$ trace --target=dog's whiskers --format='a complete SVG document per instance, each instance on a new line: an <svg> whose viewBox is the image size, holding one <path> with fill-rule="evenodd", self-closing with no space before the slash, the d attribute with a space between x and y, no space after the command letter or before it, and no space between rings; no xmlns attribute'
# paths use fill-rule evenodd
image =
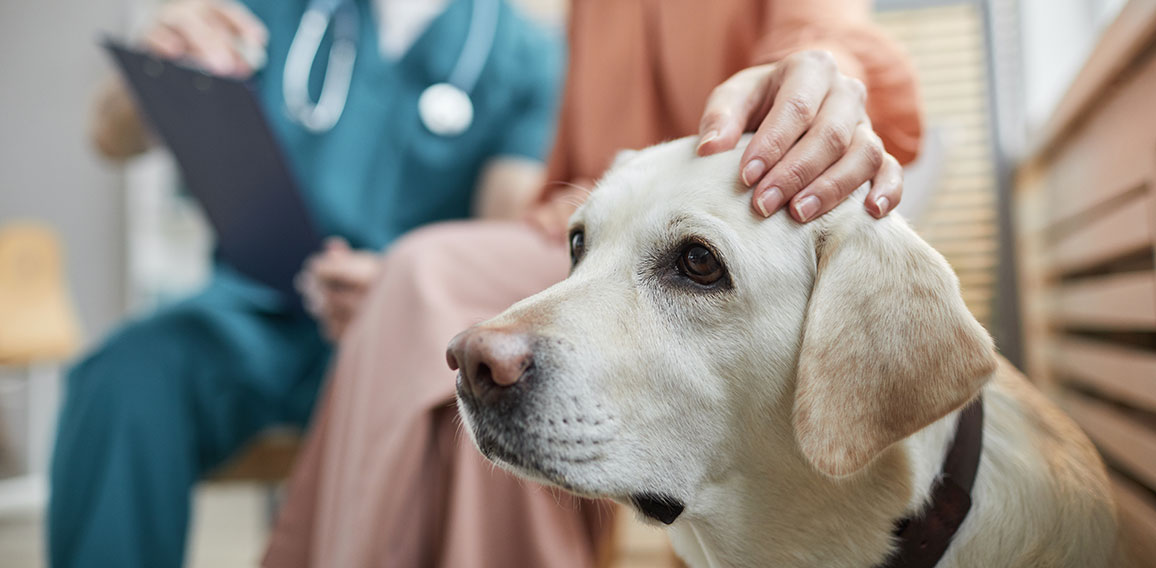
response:
<svg viewBox="0 0 1156 568"><path fill-rule="evenodd" d="M556 180L547 184L547 188L564 187L574 189L584 194L584 196L588 196L592 193L593 189L585 186L562 180Z"/></svg>

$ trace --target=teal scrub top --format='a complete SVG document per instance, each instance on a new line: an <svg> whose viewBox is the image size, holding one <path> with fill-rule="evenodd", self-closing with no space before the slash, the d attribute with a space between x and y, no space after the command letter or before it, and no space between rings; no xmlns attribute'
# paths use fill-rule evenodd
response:
<svg viewBox="0 0 1156 568"><path fill-rule="evenodd" d="M561 39L542 30L506 3L501 1L498 25L491 52L470 95L474 106L474 120L466 132L447 138L427 131L417 112L419 96L427 86L447 79L461 52L470 24L474 0L452 0L398 61L381 54L371 0L353 0L360 14L357 56L344 112L332 130L314 134L289 117L281 89L286 55L309 0L246 0L246 4L269 29L268 62L253 78L273 130L297 178L321 234L345 237L354 247L381 250L405 232L428 223L468 217L480 171L490 159L505 156L544 160L552 140L564 62ZM271 307L284 301L273 292L220 265L210 287L243 294ZM314 101L318 97L332 37L326 37L315 59L310 82Z"/></svg>

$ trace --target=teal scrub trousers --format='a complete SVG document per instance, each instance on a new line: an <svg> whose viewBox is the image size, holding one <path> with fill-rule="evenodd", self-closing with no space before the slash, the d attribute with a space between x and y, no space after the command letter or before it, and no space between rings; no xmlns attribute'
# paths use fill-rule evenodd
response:
<svg viewBox="0 0 1156 568"><path fill-rule="evenodd" d="M207 293L125 327L70 372L55 448L48 522L50 562L53 567L178 568L183 561L191 492L196 481L268 424L305 424L330 354L311 319L277 307L239 277L217 274ZM281 81L288 49L310 0L242 0L269 29L268 63L253 79L273 131L282 146L322 234L343 236L356 248L382 250L404 233L429 223L468 217L478 176L485 165L498 156L542 161L552 138L563 65L561 44L503 2L491 52L473 90L474 119L468 131L453 137L436 136L423 126L417 112L419 96L428 85L449 77L466 42L474 1L453 0L398 61L381 56L371 0L354 0L362 15L358 52L343 117L328 133L309 132L286 115ZM322 74L313 74L314 97L318 96ZM318 53L331 49L328 35Z"/></svg>
<svg viewBox="0 0 1156 568"><path fill-rule="evenodd" d="M69 372L51 474L52 496L48 520L50 561L56 567L170 568L183 565L192 489L200 477L231 455L257 432L272 424L306 424L330 353L309 316L259 307L246 299L211 290L121 329Z"/></svg>

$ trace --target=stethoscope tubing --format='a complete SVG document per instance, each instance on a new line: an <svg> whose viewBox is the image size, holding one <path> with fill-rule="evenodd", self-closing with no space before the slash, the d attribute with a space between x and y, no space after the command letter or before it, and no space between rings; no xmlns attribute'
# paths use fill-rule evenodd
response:
<svg viewBox="0 0 1156 568"><path fill-rule="evenodd" d="M446 82L468 93L472 93L490 55L497 34L499 10L499 0L473 0L471 8L471 21L463 47ZM486 10L480 10L479 4L485 5ZM489 33L481 33L484 28Z"/></svg>
<svg viewBox="0 0 1156 568"><path fill-rule="evenodd" d="M357 51L359 10L352 0L314 0L308 7L291 42L287 56L282 83L287 114L310 132L321 133L331 130L341 118L348 97ZM497 32L500 8L498 0L472 0L471 18L465 41L446 82L465 94L467 103L489 58ZM307 89L313 64L330 23L334 26L334 37L320 94L316 103L311 100Z"/></svg>

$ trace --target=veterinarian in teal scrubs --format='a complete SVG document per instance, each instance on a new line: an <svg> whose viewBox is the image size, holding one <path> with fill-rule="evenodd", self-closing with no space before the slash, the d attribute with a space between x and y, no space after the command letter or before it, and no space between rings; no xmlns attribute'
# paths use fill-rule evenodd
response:
<svg viewBox="0 0 1156 568"><path fill-rule="evenodd" d="M124 326L71 370L60 420L51 479L49 549L52 566L176 567L182 565L190 508L190 493L197 480L266 426L282 423L306 424L331 352L312 318L289 309L286 299L219 263L207 288L195 297ZM308 205L324 233L344 237L353 247L381 250L406 231L434 221L468 217L481 172L507 159L541 161L549 149L561 71L561 44L533 26L503 2L493 1L497 24L482 34L493 41L469 95L474 111L463 133L437 134L419 116L419 98L428 86L447 80L459 59L479 49L463 50L476 12L489 0L447 0L441 13L426 16L423 30L396 60L382 54L376 11L392 0L350 0L357 17L356 53L344 110L331 129L308 127L288 112L283 82L287 54L308 4L307 0L251 0L248 9L219 0L182 0L165 5L148 47L163 54L184 51L222 72L249 72L227 52L182 33L182 17L215 27L214 33L267 40L267 63L253 75L272 125L305 192ZM308 81L311 101L318 99L335 31L331 29L322 41ZM97 135L105 154L118 155L116 149ZM100 112L118 113L115 101L103 106Z"/></svg>

